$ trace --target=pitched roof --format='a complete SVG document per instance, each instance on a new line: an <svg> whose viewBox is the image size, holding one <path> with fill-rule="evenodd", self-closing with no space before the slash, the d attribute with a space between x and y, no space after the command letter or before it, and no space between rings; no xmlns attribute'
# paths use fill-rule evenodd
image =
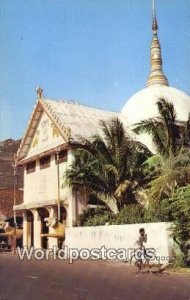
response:
<svg viewBox="0 0 190 300"><path fill-rule="evenodd" d="M21 142L20 147L17 153L18 160L22 160L26 156L30 146L34 134L39 122L41 116L44 110L46 112L60 132L66 142L71 141L79 142L81 138L89 138L94 135L98 132L99 124L100 120L104 120L106 121L112 118L119 116L119 113L98 109L91 107L79 104L78 102L70 101L64 101L66 100L59 101L48 99L39 99L34 109L30 119L28 123L28 126Z"/></svg>
<svg viewBox="0 0 190 300"><path fill-rule="evenodd" d="M98 129L100 120L108 120L119 115L119 113L98 109L91 107L83 105L77 102L59 101L51 100L47 99L43 100L45 107L49 109L51 113L55 114L64 126L70 129L71 133L70 139L77 141L82 137L87 138L96 134Z"/></svg>

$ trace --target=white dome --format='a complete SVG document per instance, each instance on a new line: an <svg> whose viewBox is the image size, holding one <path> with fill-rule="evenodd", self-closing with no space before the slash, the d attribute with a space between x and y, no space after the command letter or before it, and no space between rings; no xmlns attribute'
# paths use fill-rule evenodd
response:
<svg viewBox="0 0 190 300"><path fill-rule="evenodd" d="M122 109L121 114L125 116L127 122L132 125L146 119L158 116L158 109L156 104L159 99L163 98L169 102L173 103L175 110L177 114L177 119L181 121L186 121L190 112L190 97L183 92L177 89L171 87L154 85L146 88L138 92L129 99Z"/></svg>
<svg viewBox="0 0 190 300"><path fill-rule="evenodd" d="M124 106L121 112L122 118L124 118L129 125L133 125L141 121L158 116L158 109L156 104L159 99L163 98L169 102L173 103L175 110L177 114L177 119L181 121L187 121L190 110L190 97L183 92L177 89L171 87L158 85L153 85L138 92L130 98ZM151 150L155 152L150 136L147 136L147 134L141 134L138 138L139 141L143 143Z"/></svg>

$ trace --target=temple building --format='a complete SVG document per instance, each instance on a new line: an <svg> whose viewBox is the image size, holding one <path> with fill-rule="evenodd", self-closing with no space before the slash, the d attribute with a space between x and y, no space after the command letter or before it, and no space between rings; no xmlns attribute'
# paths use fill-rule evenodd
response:
<svg viewBox="0 0 190 300"><path fill-rule="evenodd" d="M57 220L66 226L73 226L77 217L87 205L88 201L88 196L86 192L83 188L71 188L66 185L64 179L65 172L72 163L75 158L75 152L77 148L77 144L84 138L89 138L98 132L100 120L109 120L115 117L119 117L124 123L129 133L133 125L143 120L158 116L156 103L161 97L174 104L178 119L183 121L187 120L190 109L190 97L181 91L169 86L169 82L163 71L162 64L161 48L158 36L158 27L154 4L153 6L153 21L152 25L153 35L151 45L150 73L147 82L147 87L138 92L127 101L120 113L112 112L81 105L75 102L59 101L44 98L42 89L38 89L38 100L31 117L17 154L17 162L24 167L24 198L23 203L13 207L17 211L23 211L23 245L29 247L33 245L37 248L41 247L45 248L57 245L58 241L56 235L54 226L46 226L47 217L50 220ZM141 135L135 137L144 144L153 151L153 146L149 135Z"/></svg>
<svg viewBox="0 0 190 300"><path fill-rule="evenodd" d="M24 166L24 198L23 203L15 207L16 210L22 210L24 215L23 220L23 245L29 247L34 245L37 248L41 247L46 248L48 243L49 247L57 244L56 237L48 240L39 235L44 234L51 234L47 230L53 228L47 227L45 218L51 218L58 219L67 226L73 226L77 216L87 205L88 200L84 189L74 189L67 186L64 182L64 175L66 170L73 161L78 142L97 133L100 120L109 120L118 115L117 113L101 110L81 105L75 102L59 101L44 99L42 95L42 90L38 89L38 94L39 98L33 112L26 131L17 154L18 164Z"/></svg>

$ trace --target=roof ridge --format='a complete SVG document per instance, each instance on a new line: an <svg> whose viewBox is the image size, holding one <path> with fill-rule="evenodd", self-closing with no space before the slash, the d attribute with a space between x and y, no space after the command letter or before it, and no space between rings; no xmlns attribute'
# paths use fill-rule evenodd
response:
<svg viewBox="0 0 190 300"><path fill-rule="evenodd" d="M53 99L48 98L44 98L40 101L48 102L46 101L50 101L58 103L63 103L67 104L76 105L82 106L87 108L91 108L99 111L111 112L110 113L118 114L121 112L118 112L102 108L93 107L93 106L86 104L84 104L80 102L77 100L67 100L61 99L63 100Z"/></svg>

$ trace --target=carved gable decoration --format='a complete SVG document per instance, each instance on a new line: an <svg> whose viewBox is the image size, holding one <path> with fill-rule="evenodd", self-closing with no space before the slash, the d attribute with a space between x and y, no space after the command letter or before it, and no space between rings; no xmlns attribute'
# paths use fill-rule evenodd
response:
<svg viewBox="0 0 190 300"><path fill-rule="evenodd" d="M40 120L33 137L31 143L27 156L28 157L35 155L48 150L57 146L65 142L60 132L56 126L45 112L43 112Z"/></svg>

